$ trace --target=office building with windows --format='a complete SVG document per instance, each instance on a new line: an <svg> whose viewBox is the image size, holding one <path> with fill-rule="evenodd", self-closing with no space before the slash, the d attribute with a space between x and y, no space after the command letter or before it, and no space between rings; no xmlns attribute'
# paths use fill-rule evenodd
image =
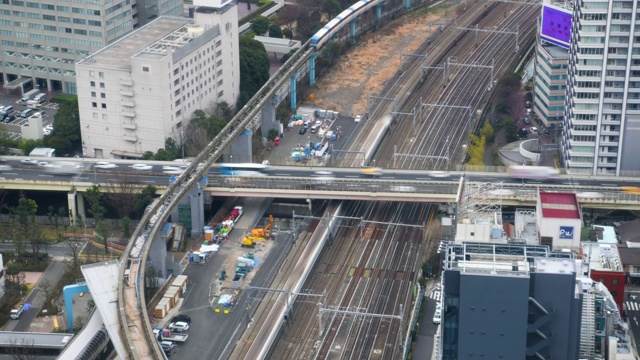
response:
<svg viewBox="0 0 640 360"><path fill-rule="evenodd" d="M76 71L83 149L85 156L99 158L139 158L147 151L155 152L164 147L166 138L172 138L179 144L183 144L183 129L192 117L194 111L223 101L234 105L239 95L239 70L238 21L235 1L217 8L207 7L197 7L193 19L174 17L160 17L76 64Z"/></svg>
<svg viewBox="0 0 640 360"><path fill-rule="evenodd" d="M600 0L583 0L574 2L572 22L566 106L561 147L563 164L568 172L598 175L621 175L628 171L639 171L640 136L640 41L638 20L640 8L637 1L631 0L604 1Z"/></svg>
<svg viewBox="0 0 640 360"><path fill-rule="evenodd" d="M80 1L58 0L41 1L15 0L0 0L0 81L7 91L29 90L33 88L49 91L76 94L75 63L115 41L137 28L162 15L181 15L183 11L183 0L88 0Z"/></svg>
<svg viewBox="0 0 640 360"><path fill-rule="evenodd" d="M447 245L444 254L442 317L438 341L438 359L448 360L479 359L577 359L580 347L580 330L582 306L582 292L576 281L576 262L571 253L550 252L547 246L512 244L463 243Z"/></svg>

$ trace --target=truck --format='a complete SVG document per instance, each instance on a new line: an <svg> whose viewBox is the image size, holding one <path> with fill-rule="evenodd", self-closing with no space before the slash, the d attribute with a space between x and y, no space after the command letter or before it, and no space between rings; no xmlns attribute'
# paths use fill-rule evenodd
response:
<svg viewBox="0 0 640 360"><path fill-rule="evenodd" d="M232 286L231 284L232 289L238 289L242 286L245 276L244 274L235 274L235 275L232 280Z"/></svg>
<svg viewBox="0 0 640 360"><path fill-rule="evenodd" d="M243 206L235 206L231 211L229 215L225 221L218 225L218 236L224 240L228 237L228 235L235 225L243 213Z"/></svg>
<svg viewBox="0 0 640 360"><path fill-rule="evenodd" d="M39 90L35 89L29 91L28 92L23 94L23 96L20 101L24 105L27 101L32 100L39 94Z"/></svg>
<svg viewBox="0 0 640 360"><path fill-rule="evenodd" d="M253 259L249 259L244 257L239 257L236 263L236 275L241 275L245 276L253 269L255 265L255 261Z"/></svg>
<svg viewBox="0 0 640 360"><path fill-rule="evenodd" d="M164 329L154 328L153 331L159 342L160 341L185 342L188 338L188 334L183 334L173 333L168 329Z"/></svg>
<svg viewBox="0 0 640 360"><path fill-rule="evenodd" d="M10 315L11 319L18 320L23 311L24 307L22 304L20 306L14 309L12 309Z"/></svg>

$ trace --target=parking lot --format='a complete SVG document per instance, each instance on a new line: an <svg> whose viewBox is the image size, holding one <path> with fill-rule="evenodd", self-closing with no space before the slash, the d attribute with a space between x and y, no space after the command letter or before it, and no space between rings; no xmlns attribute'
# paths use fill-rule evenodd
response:
<svg viewBox="0 0 640 360"><path fill-rule="evenodd" d="M9 123L3 123L9 134L10 139L15 140L21 139L21 127L27 123L27 119L20 118L19 116L21 112L27 109L27 106L20 103L20 96L4 95L0 95L0 106L13 106L16 117L15 119ZM58 111L59 104L45 101L41 106L39 110L34 108L34 111L43 113L43 128L53 123L53 115Z"/></svg>

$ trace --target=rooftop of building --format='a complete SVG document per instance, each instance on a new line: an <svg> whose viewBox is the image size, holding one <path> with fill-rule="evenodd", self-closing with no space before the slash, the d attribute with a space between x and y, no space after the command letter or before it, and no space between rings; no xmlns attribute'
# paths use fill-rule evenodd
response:
<svg viewBox="0 0 640 360"><path fill-rule="evenodd" d="M640 266L640 248L636 247L629 247L624 243L619 245L618 246L618 250L620 257L623 266L636 266L636 267Z"/></svg>
<svg viewBox="0 0 640 360"><path fill-rule="evenodd" d="M542 216L546 218L575 219L580 219L580 207L575 193L547 192L541 191L539 192L540 200L540 205L542 212Z"/></svg>
<svg viewBox="0 0 640 360"><path fill-rule="evenodd" d="M564 261L573 264L573 255L569 252L551 252L547 246L537 245L515 244L467 243L460 244L446 244L445 268L449 270L456 270L467 273L508 276L529 276L529 261L536 259L546 259L550 261L541 264L543 271L561 273L556 269L564 269L569 266L575 271L574 265L565 265Z"/></svg>
<svg viewBox="0 0 640 360"><path fill-rule="evenodd" d="M135 57L153 60L158 60L167 56L174 50L187 44L200 34L204 28L194 24L192 19L186 18L162 16L113 43L105 47L88 57L78 62L78 64L128 69L131 65L131 59Z"/></svg>
<svg viewBox="0 0 640 360"><path fill-rule="evenodd" d="M625 222L617 225L616 230L620 238L620 242L631 242L640 243L640 219L636 219L634 220Z"/></svg>
<svg viewBox="0 0 640 360"><path fill-rule="evenodd" d="M555 45L549 44L547 45L543 45L542 47L547 53L553 57L553 59L567 59L568 61L569 55L568 49L565 49Z"/></svg>
<svg viewBox="0 0 640 360"><path fill-rule="evenodd" d="M597 225L593 225L590 235L591 241L595 241L599 243L610 244L618 244L618 238L614 227L612 226Z"/></svg>
<svg viewBox="0 0 640 360"><path fill-rule="evenodd" d="M573 259L567 258L566 259L560 258L534 258L535 271L541 273L568 274L576 272L576 265Z"/></svg>
<svg viewBox="0 0 640 360"><path fill-rule="evenodd" d="M513 240L520 241L528 245L539 245L536 222L536 212L532 209L516 209L514 216L514 233L512 237Z"/></svg>
<svg viewBox="0 0 640 360"><path fill-rule="evenodd" d="M585 273L589 270L621 272L623 271L621 259L616 244L608 244L593 242L582 242L581 245L582 265Z"/></svg>

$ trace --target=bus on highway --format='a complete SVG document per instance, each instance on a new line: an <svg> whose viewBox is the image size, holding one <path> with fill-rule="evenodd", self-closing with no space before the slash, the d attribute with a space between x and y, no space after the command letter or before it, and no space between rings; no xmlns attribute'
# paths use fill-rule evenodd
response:
<svg viewBox="0 0 640 360"><path fill-rule="evenodd" d="M243 176L267 176L268 174L269 166L265 164L245 163L223 163L219 165L220 173L224 175Z"/></svg>

